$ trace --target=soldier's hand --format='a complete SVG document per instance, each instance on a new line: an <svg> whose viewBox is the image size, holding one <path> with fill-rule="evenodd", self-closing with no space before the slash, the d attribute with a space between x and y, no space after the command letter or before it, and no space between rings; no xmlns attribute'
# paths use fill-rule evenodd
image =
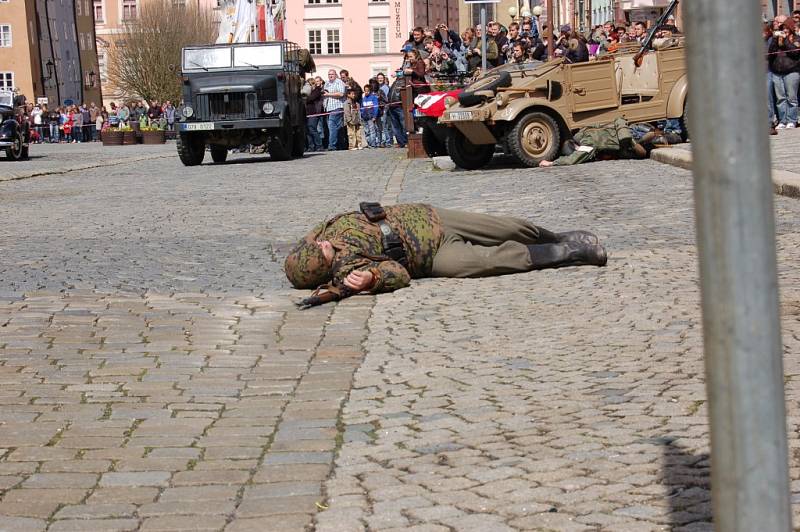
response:
<svg viewBox="0 0 800 532"><path fill-rule="evenodd" d="M344 283L348 288L359 292L371 288L374 282L374 275L369 270L354 270L345 278Z"/></svg>

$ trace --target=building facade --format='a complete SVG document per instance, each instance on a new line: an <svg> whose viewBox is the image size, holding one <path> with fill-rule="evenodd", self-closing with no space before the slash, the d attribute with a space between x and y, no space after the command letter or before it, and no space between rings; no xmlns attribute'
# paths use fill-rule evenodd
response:
<svg viewBox="0 0 800 532"><path fill-rule="evenodd" d="M11 0L4 2L0 1L0 90L15 90L24 95L29 99L33 98L43 90L42 74L39 68L40 61L38 52L39 48L36 35L36 29L38 22L36 16L36 6L34 0Z"/></svg>
<svg viewBox="0 0 800 532"><path fill-rule="evenodd" d="M308 48L314 57L317 68L317 74L325 78L329 69L341 70L346 69L356 81L363 84L379 72L389 74L401 65L401 50L411 31L416 25L426 26L425 21L444 21L449 16L452 26L457 27L457 5L455 1L385 0L287 0L286 5L285 36L289 40Z"/></svg>
<svg viewBox="0 0 800 532"><path fill-rule="evenodd" d="M97 58L96 78L102 89L103 98L106 105L113 101L119 102L123 99L114 86L109 83L107 67L110 47L117 39L124 38L124 25L130 20L136 20L144 0L80 0L90 3L94 21L94 29L95 37L94 46ZM212 11L218 9L218 0L172 0L177 5L187 5L188 1L201 8Z"/></svg>
<svg viewBox="0 0 800 532"><path fill-rule="evenodd" d="M60 0L0 0L0 89L17 90L31 102L45 97L48 104L78 103L92 99L100 100L100 83L92 84L90 74L97 71L97 60L94 50L93 20L91 11L84 13L84 7L91 4L85 0L64 2ZM90 43L91 47L81 46L81 42Z"/></svg>

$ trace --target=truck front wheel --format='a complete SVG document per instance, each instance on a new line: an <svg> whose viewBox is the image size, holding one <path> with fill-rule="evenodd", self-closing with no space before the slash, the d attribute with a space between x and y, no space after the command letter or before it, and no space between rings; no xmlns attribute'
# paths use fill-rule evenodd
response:
<svg viewBox="0 0 800 532"><path fill-rule="evenodd" d="M177 140L177 149L181 162L186 166L193 166L200 165L204 159L205 151L205 141L203 137L199 135L193 135L186 133L179 133Z"/></svg>
<svg viewBox="0 0 800 532"><path fill-rule="evenodd" d="M560 131L555 121L550 115L540 112L531 112L520 117L507 135L507 143L512 155L525 165L529 167L536 167L543 160L551 161L557 158L560 148Z"/></svg>
<svg viewBox="0 0 800 532"><path fill-rule="evenodd" d="M294 134L290 126L284 126L281 129L279 134L272 137L269 142L268 149L271 159L277 161L283 161L290 160L294 152Z"/></svg>
<svg viewBox="0 0 800 532"><path fill-rule="evenodd" d="M495 144L472 144L458 129L453 129L448 133L447 140L447 150L449 155L455 164L459 167L466 170L474 170L482 168L490 162L494 153Z"/></svg>

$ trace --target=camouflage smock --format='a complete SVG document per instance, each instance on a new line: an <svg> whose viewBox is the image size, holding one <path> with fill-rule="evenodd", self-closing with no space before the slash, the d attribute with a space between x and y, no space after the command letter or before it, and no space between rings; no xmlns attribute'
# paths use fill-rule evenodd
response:
<svg viewBox="0 0 800 532"><path fill-rule="evenodd" d="M371 293L389 292L408 286L411 278L419 278L429 276L432 270L434 256L443 239L443 229L438 215L433 207L423 204L403 204L384 207L386 214L386 220L402 241L408 257L408 270L398 263L383 256L383 248L380 228L377 224L370 222L360 211L340 215L329 222L317 240L329 240L335 249L335 254L332 266L334 283L341 283L353 270L370 270L376 278Z"/></svg>

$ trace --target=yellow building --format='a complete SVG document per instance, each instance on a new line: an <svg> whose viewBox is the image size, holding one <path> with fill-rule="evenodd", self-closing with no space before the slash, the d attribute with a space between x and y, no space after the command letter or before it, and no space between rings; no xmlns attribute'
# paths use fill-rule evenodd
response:
<svg viewBox="0 0 800 532"><path fill-rule="evenodd" d="M65 2L50 0L0 0L0 89L16 90L32 102L45 98L50 106L66 103L100 102L100 90L97 59L94 47L94 23L90 0L72 0Z"/></svg>
<svg viewBox="0 0 800 532"><path fill-rule="evenodd" d="M0 90L16 90L30 100L43 92L43 76L39 67L40 61L38 53L39 48L36 34L31 31L36 27L35 0L13 0L4 2L0 1Z"/></svg>

